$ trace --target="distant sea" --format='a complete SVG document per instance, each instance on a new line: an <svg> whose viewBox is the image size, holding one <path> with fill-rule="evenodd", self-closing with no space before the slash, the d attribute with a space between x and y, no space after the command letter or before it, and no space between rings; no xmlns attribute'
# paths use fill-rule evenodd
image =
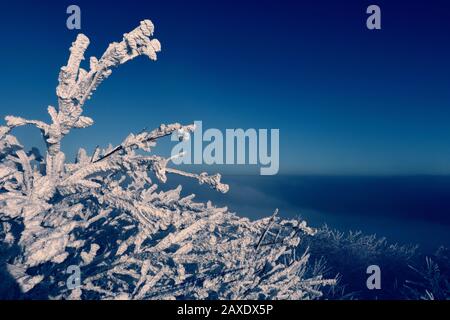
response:
<svg viewBox="0 0 450 320"><path fill-rule="evenodd" d="M220 194L204 186L200 186L189 179L170 175L168 185L161 185L162 189L174 187L179 184L183 185L182 195L195 193L197 202L210 200L217 206L227 206L229 210L243 216L256 219L270 215L278 207L280 211L280 216L287 218L302 217L314 228L325 224L341 231L360 230L367 234L374 234L400 244L418 244L424 252L429 252L441 245L450 246L450 176L312 176L290 175L265 176L253 175L223 175L223 181L231 186L228 194Z"/></svg>

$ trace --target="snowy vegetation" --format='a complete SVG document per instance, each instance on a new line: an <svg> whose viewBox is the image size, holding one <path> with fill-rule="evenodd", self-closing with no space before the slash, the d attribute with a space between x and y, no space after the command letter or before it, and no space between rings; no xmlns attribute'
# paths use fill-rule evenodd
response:
<svg viewBox="0 0 450 320"><path fill-rule="evenodd" d="M80 66L89 43L88 37L80 34L72 45L67 65L61 68L57 90L58 107L49 106L50 123L7 115L0 132L0 298L81 299L388 299L450 299L450 255L448 249L442 248L434 255L426 257L418 253L415 247L391 245L382 239L357 233L344 234L326 227L316 230L309 227L301 219L285 220L278 218L277 211L270 217L253 221L207 203L193 202L194 195L181 196L181 187L161 192L155 182L165 183L171 173L186 176L226 194L228 186L222 183L220 175L194 174L170 167L170 160L150 153L158 140L174 134L181 139L188 139L195 126L175 123L128 136L117 147L97 148L91 155L81 148L74 162L69 162L61 148L63 137L73 129L81 129L93 125L93 120L83 115L83 107L102 81L110 75L113 68L142 55L155 61L161 48L159 41L152 38L154 27L150 20L144 20L140 26L124 36L121 42L111 44L100 58L90 57L88 71ZM39 129L48 148L43 155L37 148L26 150L12 133L13 128L31 124ZM379 263L383 273L383 290L367 291L365 267ZM81 271L81 285L74 289L67 286L69 266L79 266Z"/></svg>
<svg viewBox="0 0 450 320"><path fill-rule="evenodd" d="M12 116L5 117L6 124L0 128L0 220L2 293L4 297L71 299L206 299L311 299L322 297L322 287L336 284L334 279L325 279L313 268L309 267L307 250L299 251L299 245L305 238L314 236L315 231L299 220L281 220L276 213L271 217L255 221L239 217L223 208L216 208L210 203L195 203L192 196L180 197L181 187L164 192L158 190L155 181L166 182L168 174L178 174L192 178L221 192L228 192L228 185L221 183L221 175L193 174L169 167L170 160L150 153L157 140L176 133L180 139L187 139L195 126L175 124L162 125L154 130L128 135L120 145L103 149L97 148L91 155L81 148L74 162L68 161L61 149L63 138L73 129L86 128L94 123L92 119L83 115L83 107L102 81L112 74L112 69L141 55L155 61L161 48L159 41L152 38L154 27L151 21L145 19L136 29L124 35L122 41L111 43L100 59L90 57L88 71L80 66L90 40L80 33L70 49L70 55L67 65L61 68L57 90L58 107L48 106L51 123ZM12 133L13 128L31 124L39 129L48 148L44 154L35 148L27 151ZM73 265L81 267L81 284L75 289L69 289L66 283L68 267Z"/></svg>
<svg viewBox="0 0 450 320"><path fill-rule="evenodd" d="M311 253L311 261L327 261L320 272L326 276L337 277L339 283L324 292L324 299L388 299L441 300L450 299L450 250L443 247L438 248L434 254L423 254L416 245L405 245L391 244L384 238L379 238L374 235L365 235L360 232L341 232L325 226L318 229L314 237L305 238L299 247L299 251L308 248ZM378 265L382 273L382 290L368 290L366 286L366 267L373 264Z"/></svg>

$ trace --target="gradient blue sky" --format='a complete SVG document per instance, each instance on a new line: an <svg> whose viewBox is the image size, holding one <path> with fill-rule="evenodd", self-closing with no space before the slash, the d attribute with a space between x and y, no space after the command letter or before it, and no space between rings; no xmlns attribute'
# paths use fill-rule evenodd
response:
<svg viewBox="0 0 450 320"><path fill-rule="evenodd" d="M10 114L47 120L46 106L56 104L55 90L59 68L67 62L69 46L79 32L66 29L66 6L77 3L82 9L82 31L92 40L87 55L100 56L109 42L120 40L123 34L137 26L140 20L150 18L156 26L155 37L160 40L163 49L157 62L139 58L115 70L110 78L104 82L86 107L86 114L96 121L93 127L71 133L63 142L64 150L73 155L80 145L91 151L97 144L118 143L129 133L171 122L189 123L201 119L205 128L280 128L280 173L332 174L450 174L450 11L448 0L421 1L223 1L21 1L2 3L0 22L2 33L2 49L0 53L0 117ZM368 31L365 26L367 5L379 4L382 10L382 31ZM27 146L42 144L34 129L19 129L17 134Z"/></svg>

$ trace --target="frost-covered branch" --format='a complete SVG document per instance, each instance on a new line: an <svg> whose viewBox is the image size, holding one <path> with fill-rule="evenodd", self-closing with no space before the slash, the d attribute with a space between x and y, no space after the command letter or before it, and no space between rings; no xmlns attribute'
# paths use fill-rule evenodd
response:
<svg viewBox="0 0 450 320"><path fill-rule="evenodd" d="M154 181L166 182L168 173L192 178L223 193L228 192L228 185L221 183L221 174L191 173L167 166L173 158L166 158L150 153L157 140L177 132L182 140L196 129L193 125L184 126L178 123L162 125L154 130L129 135L119 146L103 148L97 147L91 155L81 147L74 162L70 162L61 150L61 139L75 128L84 128L93 124L93 120L82 115L85 103L103 80L109 76L114 68L140 55L145 55L154 61L160 48L158 40L149 38L153 35L153 24L148 20L143 20L139 27L124 36L121 42L111 43L100 59L91 56L89 70L80 67L90 40L80 33L70 49L70 55L67 65L61 68L57 90L58 108L48 106L51 123L11 116L5 117L6 125L0 127L0 239L4 245L19 248L8 261L7 268L26 298L33 298L45 292L47 298L72 299L128 298L137 299L313 299L321 296L320 287L334 284L334 280L322 279L321 275L309 270L307 253L297 259L295 249L304 238L312 234L304 222L293 220L282 220L276 217L254 221L239 217L225 208L217 208L209 202L205 204L193 201L194 195L181 196L181 186L171 190L159 190ZM11 133L12 129L24 125L33 125L40 130L46 141L48 152L44 157L35 149L27 151ZM66 286L67 268L77 264L82 270L82 282L79 288L72 290Z"/></svg>
<svg viewBox="0 0 450 320"><path fill-rule="evenodd" d="M152 147L155 145L155 141L160 138L170 135L175 131L181 130L187 132L193 132L195 129L195 125L182 126L178 123L167 125L162 124L159 128L154 130L150 132L143 132L137 135L131 134L128 136L122 144L114 148L103 156L94 162L98 162L103 160L122 150L126 151L136 149L141 149L145 151L150 152Z"/></svg>
<svg viewBox="0 0 450 320"><path fill-rule="evenodd" d="M193 178L199 181L199 184L206 184L219 191L223 193L225 193L229 190L229 186L225 184L221 183L221 176L220 174L216 174L211 176L209 175L205 172L198 174L190 173L182 171L177 169L169 168L165 168L166 172L188 177Z"/></svg>
<svg viewBox="0 0 450 320"><path fill-rule="evenodd" d="M59 84L56 90L58 101L58 111L52 105L47 108L52 121L51 125L41 121L25 119L8 115L6 119L8 133L12 128L28 124L34 125L41 130L47 144L50 155L55 157L60 151L60 143L63 137L74 128L83 128L93 125L93 119L82 115L84 105L102 81L112 73L112 69L140 55L145 55L156 61L156 54L161 48L158 39L149 39L153 35L154 27L150 20L143 20L139 27L124 36L121 42L111 44L99 60L94 57L90 58L89 72L80 67L85 52L89 44L89 40L84 34L79 34L70 49L70 55L67 65L62 67L59 76Z"/></svg>

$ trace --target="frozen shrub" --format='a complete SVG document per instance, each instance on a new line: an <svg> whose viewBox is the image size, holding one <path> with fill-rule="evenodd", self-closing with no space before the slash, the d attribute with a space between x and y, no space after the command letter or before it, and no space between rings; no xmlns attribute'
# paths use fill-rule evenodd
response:
<svg viewBox="0 0 450 320"><path fill-rule="evenodd" d="M450 277L450 263L448 249L441 248L436 254L430 256L425 255L418 250L418 246L391 244L384 238L379 238L374 235L365 235L361 232L342 232L325 227L318 229L315 237L305 237L297 250L302 250L309 248L311 259L320 261L322 266L320 273L326 276L334 276L339 273L336 285L325 290L322 298L336 299L448 299L450 295L449 289ZM379 265L381 272L381 290L367 290L366 281L368 276L366 272L368 265Z"/></svg>
<svg viewBox="0 0 450 320"><path fill-rule="evenodd" d="M83 114L83 107L102 81L111 75L112 69L143 54L154 61L161 48L159 41L152 38L154 27L150 20L144 20L136 29L124 35L122 41L112 43L100 58L90 57L88 70L80 67L90 40L80 33L70 48L70 55L67 65L61 68L57 90L58 107L49 106L50 123L6 115L6 124L0 127L0 208L2 252L1 278L9 277L10 285L24 298L113 299L311 299L322 296L321 289L324 285L333 285L336 281L323 279L318 272L307 272L308 253L304 251L299 255L296 248L306 235L313 235L314 231L301 221L279 219L275 214L269 218L252 221L211 205L193 202L193 195L181 197L181 187L167 191L158 191L154 181L166 182L168 174L176 174L192 178L221 192L228 192L228 185L221 183L221 175L195 174L171 168L169 159L150 154L157 140L175 133L183 140L194 130L194 126L175 123L128 136L117 147L97 148L91 155L81 148L74 162L69 162L61 148L63 138L73 129L81 129L93 125L94 121ZM43 154L36 149L26 150L12 133L13 128L31 124L40 129L48 150ZM68 267L75 265L81 268L81 284L75 290L67 287Z"/></svg>

